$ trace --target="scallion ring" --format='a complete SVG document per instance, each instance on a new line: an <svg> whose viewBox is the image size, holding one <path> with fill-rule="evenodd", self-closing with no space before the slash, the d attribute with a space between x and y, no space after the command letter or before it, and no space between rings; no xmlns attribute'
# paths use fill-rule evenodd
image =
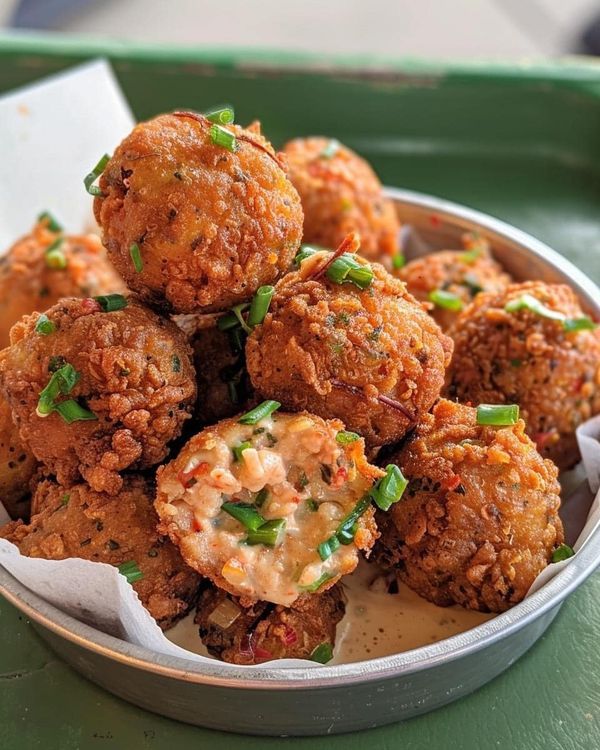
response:
<svg viewBox="0 0 600 750"><path fill-rule="evenodd" d="M144 576L135 560L130 560L119 565L118 568L119 573L123 575L127 580L131 584L132 584L142 579Z"/></svg>
<svg viewBox="0 0 600 750"><path fill-rule="evenodd" d="M114 294L102 295L92 298L96 300L104 312L111 312L120 310L126 308L128 304L127 298L120 294Z"/></svg>
<svg viewBox="0 0 600 750"><path fill-rule="evenodd" d="M343 430L339 430L336 435L336 440L339 444L344 445L350 444L360 439L360 437L357 433L349 431Z"/></svg>
<svg viewBox="0 0 600 750"><path fill-rule="evenodd" d="M40 335L46 336L51 334L56 330L56 326L53 321L50 320L46 314L41 314L38 319L35 326L35 331Z"/></svg>
<svg viewBox="0 0 600 750"><path fill-rule="evenodd" d="M54 409L68 425L78 421L94 421L98 419L97 415L82 406L75 399L68 399L68 400L55 404Z"/></svg>
<svg viewBox="0 0 600 750"><path fill-rule="evenodd" d="M333 657L333 648L331 644L327 642L323 642L316 647L311 653L309 657L310 660L321 664L325 664L329 662Z"/></svg>
<svg viewBox="0 0 600 750"><path fill-rule="evenodd" d="M274 519L265 522L255 530L250 530L245 542L250 545L256 545L260 544L271 547L278 546L282 541L285 533L286 523L286 519Z"/></svg>
<svg viewBox="0 0 600 750"><path fill-rule="evenodd" d="M93 184L103 172L111 157L107 154L104 154L93 169L84 179L84 184L86 189L89 194L94 196L103 197L103 194L99 187Z"/></svg>
<svg viewBox="0 0 600 750"><path fill-rule="evenodd" d="M516 424L519 418L519 405L516 404L502 405L480 404L477 408L476 418L477 424L481 425L500 426L508 426Z"/></svg>
<svg viewBox="0 0 600 750"><path fill-rule="evenodd" d="M563 543L553 551L551 560L553 564L554 563L560 562L570 558L575 554L574 550L568 545Z"/></svg>
<svg viewBox="0 0 600 750"><path fill-rule="evenodd" d="M235 135L225 128L218 124L212 124L209 132L212 143L217 146L224 148L232 152L237 151L237 140Z"/></svg>
<svg viewBox="0 0 600 750"><path fill-rule="evenodd" d="M239 418L239 423L247 425L254 425L266 418L280 408L281 404L274 400L266 400L256 407Z"/></svg>
<svg viewBox="0 0 600 750"><path fill-rule="evenodd" d="M430 301L440 308L455 312L460 312L463 308L463 301L459 296L455 294L442 289L435 289L430 292L428 296Z"/></svg>
<svg viewBox="0 0 600 750"><path fill-rule="evenodd" d="M236 503L226 502L221 505L221 509L241 523L248 531L255 531L266 522L265 521L254 505L245 503Z"/></svg>
<svg viewBox="0 0 600 750"><path fill-rule="evenodd" d="M274 286L261 286L257 291L252 300L247 320L247 325L251 328L263 322L264 319L268 311L274 292Z"/></svg>
<svg viewBox="0 0 600 750"><path fill-rule="evenodd" d="M391 464L386 467L386 476L379 480L371 492L371 496L376 505L383 511L387 511L392 505L400 500L408 484L408 480L403 475L399 467L393 464Z"/></svg>
<svg viewBox="0 0 600 750"><path fill-rule="evenodd" d="M235 118L234 107L227 105L222 107L207 111L203 115L211 122L220 125L225 125L233 123Z"/></svg>

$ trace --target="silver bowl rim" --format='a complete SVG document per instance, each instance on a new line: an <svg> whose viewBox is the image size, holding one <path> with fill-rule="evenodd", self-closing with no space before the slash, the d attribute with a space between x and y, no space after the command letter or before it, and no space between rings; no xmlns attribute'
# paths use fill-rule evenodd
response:
<svg viewBox="0 0 600 750"><path fill-rule="evenodd" d="M126 642L79 621L55 607L21 584L0 565L0 594L33 621L61 638L96 654L139 670L182 681L224 688L250 690L297 690L330 689L403 677L472 655L512 635L556 607L600 565L600 526L568 565L538 591L511 609L467 631L433 644L393 655L343 665L285 669L273 667L236 667L215 661L213 665L160 654L144 647ZM596 315L600 318L600 288L568 260L532 236L494 217L447 200L407 190L385 187L386 195L394 200L432 211L437 216L459 217L478 225L489 233L526 247L528 251L566 275L594 305Z"/></svg>

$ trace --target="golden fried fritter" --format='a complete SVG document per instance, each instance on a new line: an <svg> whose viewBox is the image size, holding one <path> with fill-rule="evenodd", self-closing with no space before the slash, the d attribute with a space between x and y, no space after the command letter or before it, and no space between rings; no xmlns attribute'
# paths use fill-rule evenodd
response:
<svg viewBox="0 0 600 750"><path fill-rule="evenodd" d="M50 480L41 481L36 490L34 499L41 512L33 516L30 523L12 522L0 528L0 536L17 545L22 555L53 560L77 558L118 566L133 560L143 577L132 584L143 605L165 630L186 614L196 602L201 578L184 563L176 547L166 538L159 535L156 529L157 519L153 506L153 484L142 477L128 476L118 496L111 496L95 492L83 483L66 488Z"/></svg>
<svg viewBox="0 0 600 750"><path fill-rule="evenodd" d="M36 471L37 463L33 455L23 444L19 437L18 430L13 422L10 408L5 400L0 396L0 500L9 514L13 518L24 518L29 516L29 501L30 489L29 484Z"/></svg>
<svg viewBox="0 0 600 750"><path fill-rule="evenodd" d="M403 581L422 596L441 606L455 604L481 611L502 612L522 600L536 577L550 561L554 548L563 543L563 527L558 514L560 503L557 469L551 461L542 458L525 432L523 420L510 427L480 426L476 420L476 409L441 399L419 425L415 434L393 459L410 481L402 499L387 512L377 514L377 522L382 534L375 556L384 567L395 569Z"/></svg>
<svg viewBox="0 0 600 750"><path fill-rule="evenodd" d="M322 137L296 138L285 145L284 150L289 164L290 178L300 195L304 214L304 243L313 243L332 249L338 246L349 232L358 231L361 238L361 254L390 268L392 259L399 251L399 223L393 203L383 196L381 183L369 164L354 152L336 141Z"/></svg>
<svg viewBox="0 0 600 750"><path fill-rule="evenodd" d="M204 430L189 441L174 460L159 469L156 506L162 529L178 546L186 562L227 592L242 597L243 606L262 600L289 606L304 593L316 593L332 586L342 576L352 572L358 563L358 549L368 553L377 536L368 495L374 481L384 473L366 462L363 441L358 438L347 444L336 439L343 426L338 420L328 422L307 413L293 415L276 412L249 425L232 418ZM329 554L323 557L319 546L334 538ZM345 533L343 545L338 540L341 526L354 529Z"/></svg>
<svg viewBox="0 0 600 750"><path fill-rule="evenodd" d="M250 298L261 285L272 283L288 268L300 243L302 230L302 212L300 200L271 145L261 134L233 125L226 127L238 139L235 152L211 141L211 123L193 112L160 116L136 126L115 151L100 180L102 196L95 198L94 209L109 256L132 290L139 292L145 299L179 313L225 309ZM130 253L134 243L139 249L139 264L137 269Z"/></svg>
<svg viewBox="0 0 600 750"><path fill-rule="evenodd" d="M445 250L436 252L409 262L399 273L399 277L406 282L408 291L421 301L434 303L431 313L443 330L447 330L455 320L461 309L465 306L480 292L499 292L511 283L511 279L490 255L488 243L470 235L465 237L465 251ZM436 293L442 292L441 299L436 302Z"/></svg>
<svg viewBox="0 0 600 750"><path fill-rule="evenodd" d="M341 586L337 585L318 595L301 597L289 608L264 602L257 602L248 608L241 607L238 599L215 587L207 587L202 591L198 604L195 621L199 626L200 638L211 654L226 662L237 664L255 664L274 659L291 658L308 659L319 646L327 645L333 650L337 625L345 614L345 597Z"/></svg>
<svg viewBox="0 0 600 750"><path fill-rule="evenodd" d="M573 320L580 320L584 314L573 291L565 285L549 285L539 281L510 285L504 292L480 294L459 317L450 333L455 342L455 353L449 372L448 397L471 403L519 403L528 434L534 441L543 456L550 458L563 470L572 467L580 458L574 431L580 423L600 412L600 329L567 331L563 321L548 318L527 308L509 312L504 308L512 303L518 306L523 297L533 297L533 303L541 304L546 312Z"/></svg>
<svg viewBox="0 0 600 750"><path fill-rule="evenodd" d="M122 280L107 259L105 251L97 235L65 235L49 230L47 220L41 220L34 227L31 233L19 239L0 260L0 349L8 346L10 327L24 315L50 307L63 297L84 297L123 292L125 288ZM55 244L62 256L57 259L47 255L46 250Z"/></svg>
<svg viewBox="0 0 600 750"><path fill-rule="evenodd" d="M166 456L168 442L178 435L193 406L196 392L191 352L184 335L172 322L159 317L131 296L125 308L106 313L95 299L64 299L45 313L54 331L44 335L35 329L41 317L36 313L23 319L11 331L12 346L0 353L0 385L11 407L23 441L63 484L69 484L83 477L95 491L119 492L122 482L119 472L128 468L146 468L158 463ZM40 393L47 388L55 390L49 404L62 411L62 402L69 401L69 413L62 415L56 409L45 415L39 411ZM68 422L74 408L76 421Z"/></svg>
<svg viewBox="0 0 600 750"><path fill-rule="evenodd" d="M248 371L253 385L263 396L278 400L291 409L305 409L328 418L340 418L349 429L357 432L372 446L396 442L411 428L438 398L452 351L452 342L406 289L404 284L390 275L378 264L372 264L373 280L369 288L361 289L351 283L338 284L316 273L328 256L318 253L302 261L299 271L288 274L277 283L269 312L248 338L246 349Z"/></svg>

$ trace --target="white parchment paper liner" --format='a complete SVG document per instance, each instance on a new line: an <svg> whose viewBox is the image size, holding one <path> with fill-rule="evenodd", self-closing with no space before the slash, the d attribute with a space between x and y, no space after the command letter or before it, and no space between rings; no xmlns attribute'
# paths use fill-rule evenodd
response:
<svg viewBox="0 0 600 750"><path fill-rule="evenodd" d="M48 208L72 231L81 231L89 227L91 199L83 189L82 179L105 151L109 153L131 128L133 120L108 64L99 61L82 66L0 99L0 138L5 178L0 185L0 243L6 247L20 234L27 231L37 213ZM0 538L0 563L21 583L64 612L107 633L160 653L205 662L214 660L179 647L168 640L140 602L134 590L114 566L77 559L55 561L23 557L16 546ZM600 521L600 416L579 427L578 438L589 485L595 495L591 507L588 488L582 485L563 504L562 518L569 520L570 508L587 511L587 520L573 547L576 551L581 549ZM568 560L547 567L533 584L528 595L539 588L568 564ZM272 667L319 666L311 661L291 659L266 662ZM0 502L0 524L9 519ZM223 669L241 667L223 663Z"/></svg>

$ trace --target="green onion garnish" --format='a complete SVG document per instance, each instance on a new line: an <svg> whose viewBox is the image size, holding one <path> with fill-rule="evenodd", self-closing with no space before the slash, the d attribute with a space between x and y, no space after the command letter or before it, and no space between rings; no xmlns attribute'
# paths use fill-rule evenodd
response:
<svg viewBox="0 0 600 750"><path fill-rule="evenodd" d="M331 644L326 642L323 642L316 647L310 654L309 659L313 661L321 664L325 664L329 662L333 657L333 648Z"/></svg>
<svg viewBox="0 0 600 750"><path fill-rule="evenodd" d="M299 266L306 258L310 257L318 252L326 251L330 253L330 249L315 245L311 245L303 244L300 248L294 259L294 263Z"/></svg>
<svg viewBox="0 0 600 750"><path fill-rule="evenodd" d="M322 560L326 560L341 544L347 545L353 542L358 526L358 520L369 507L371 500L371 496L367 495L359 501L351 512L342 520L334 534L319 545L317 550Z"/></svg>
<svg viewBox="0 0 600 750"><path fill-rule="evenodd" d="M227 105L204 113L205 116L210 122L221 125L225 125L233 123L235 115L233 106Z"/></svg>
<svg viewBox="0 0 600 750"><path fill-rule="evenodd" d="M428 296L430 301L439 307L445 309L455 312L460 312L463 308L463 301L456 294L440 289L435 289L430 292Z"/></svg>
<svg viewBox="0 0 600 750"><path fill-rule="evenodd" d="M274 547L279 545L283 539L286 526L286 519L275 519L263 523L257 530L250 530L245 542L250 545L262 544L266 546Z"/></svg>
<svg viewBox="0 0 600 750"><path fill-rule="evenodd" d="M336 435L336 441L340 444L345 445L350 444L361 438L357 433L344 430L340 430Z"/></svg>
<svg viewBox="0 0 600 750"><path fill-rule="evenodd" d="M265 520L256 509L255 505L244 503L233 503L227 502L222 504L221 509L230 515L245 526L249 531L255 531L266 522Z"/></svg>
<svg viewBox="0 0 600 750"><path fill-rule="evenodd" d="M565 317L563 313L551 309L544 305L540 300L529 294L523 294L523 295L506 303L504 308L506 312L512 313L527 310L545 318L556 320L564 321Z"/></svg>
<svg viewBox="0 0 600 750"><path fill-rule="evenodd" d="M56 330L55 324L48 318L46 314L41 314L36 323L35 328L36 333L46 336L52 333Z"/></svg>
<svg viewBox="0 0 600 750"><path fill-rule="evenodd" d="M128 582L132 584L142 579L144 576L135 560L131 560L126 562L119 565L118 568L119 573L125 576Z"/></svg>
<svg viewBox="0 0 600 750"><path fill-rule="evenodd" d="M233 152L237 151L237 140L234 134L222 126L214 123L211 127L209 132L212 143Z"/></svg>
<svg viewBox="0 0 600 750"><path fill-rule="evenodd" d="M37 412L39 416L45 416L51 413L55 407L55 400L61 393L65 395L69 394L78 381L80 377L79 373L75 370L71 364L67 363L54 372L45 388L40 393L37 408Z"/></svg>
<svg viewBox="0 0 600 750"><path fill-rule="evenodd" d="M459 255L459 260L467 264L474 264L480 256L482 251L481 247L476 247L471 250L464 252Z"/></svg>
<svg viewBox="0 0 600 750"><path fill-rule="evenodd" d="M247 425L253 425L257 424L264 419L280 408L281 404L279 402L272 400L266 400L256 407L239 418L239 423Z"/></svg>
<svg viewBox="0 0 600 750"><path fill-rule="evenodd" d="M62 250L60 249L63 242L63 238L59 237L46 249L44 255L46 264L49 268L57 270L63 270L67 265L67 260Z"/></svg>
<svg viewBox="0 0 600 750"><path fill-rule="evenodd" d="M333 158L336 155L340 148L340 142L336 139L330 139L328 143L325 147L321 152L320 155L322 158L329 159Z"/></svg>
<svg viewBox="0 0 600 750"><path fill-rule="evenodd" d="M345 528L337 533L337 537L342 545L347 545L352 544L353 541L359 526L357 520L350 526Z"/></svg>
<svg viewBox="0 0 600 750"><path fill-rule="evenodd" d="M130 247L130 256L132 260L136 273L142 272L144 266L140 248L137 243L133 243Z"/></svg>
<svg viewBox="0 0 600 750"><path fill-rule="evenodd" d="M356 260L355 256L349 253L344 253L337 258L327 267L326 274L331 281L338 284L348 283L352 283L363 290L369 287L373 279L373 272L371 266L367 264L361 264Z"/></svg>
<svg viewBox="0 0 600 750"><path fill-rule="evenodd" d="M126 308L128 304L128 300L121 294L110 294L93 297L99 304L104 312L108 312L117 311Z"/></svg>
<svg viewBox="0 0 600 750"><path fill-rule="evenodd" d="M60 415L66 423L70 424L77 421L94 421L99 418L91 411L83 407L74 399L69 399L54 405L54 410L60 414Z"/></svg>
<svg viewBox="0 0 600 750"><path fill-rule="evenodd" d="M476 420L478 425L507 426L516 424L519 418L519 405L515 404L505 405L500 405L480 404L477 408L477 413Z"/></svg>
<svg viewBox="0 0 600 750"><path fill-rule="evenodd" d="M48 229L53 232L59 233L63 231L63 227L55 218L50 212L46 211L40 213L37 218L38 222L45 221Z"/></svg>
<svg viewBox="0 0 600 750"><path fill-rule="evenodd" d="M274 286L261 286L257 291L251 302L247 320L247 325L251 328L263 322L264 319L268 311L274 292Z"/></svg>
<svg viewBox="0 0 600 750"><path fill-rule="evenodd" d="M551 559L553 563L557 563L570 558L575 554L574 550L568 545L563 543L558 547L554 551Z"/></svg>
<svg viewBox="0 0 600 750"><path fill-rule="evenodd" d="M313 593L317 591L323 584L335 577L334 575L326 572L324 572L318 579L311 584L304 586L299 586L300 589L309 593Z"/></svg>
<svg viewBox="0 0 600 750"><path fill-rule="evenodd" d="M387 511L392 505L400 500L408 484L408 480L403 475L399 467L393 464L391 464L386 467L386 476L379 480L371 491L371 496L376 505L383 511Z"/></svg>
<svg viewBox="0 0 600 750"><path fill-rule="evenodd" d="M68 505L68 504L70 500L70 493L64 493L61 497L61 505L64 506Z"/></svg>
<svg viewBox="0 0 600 750"><path fill-rule="evenodd" d="M563 322L563 329L567 332L575 332L585 330L594 330L598 325L590 318L587 316L583 316L585 317L570 319L565 319Z"/></svg>
<svg viewBox="0 0 600 750"><path fill-rule="evenodd" d="M314 512L318 511L319 505L313 498L310 498L306 500L306 505L308 509L312 512Z"/></svg>
<svg viewBox="0 0 600 750"><path fill-rule="evenodd" d="M258 508L262 507L268 498L269 492L267 488L263 487L256 495L254 499L254 503Z"/></svg>
<svg viewBox="0 0 600 750"><path fill-rule="evenodd" d="M104 154L104 155L89 174L84 179L84 184L87 191L90 195L97 196L103 196L103 194L99 187L93 184L103 172L110 159L109 154Z"/></svg>
<svg viewBox="0 0 600 750"><path fill-rule="evenodd" d="M340 541L337 536L333 535L317 546L317 551L322 561L324 561L330 557L340 546Z"/></svg>
<svg viewBox="0 0 600 750"><path fill-rule="evenodd" d="M238 462L242 459L242 453L246 450L252 447L252 443L249 441L245 441L238 445L239 446L234 446L232 449L235 461Z"/></svg>
<svg viewBox="0 0 600 750"><path fill-rule="evenodd" d="M403 268L406 263L406 258L402 252L397 252L392 259L392 267L397 270Z"/></svg>

